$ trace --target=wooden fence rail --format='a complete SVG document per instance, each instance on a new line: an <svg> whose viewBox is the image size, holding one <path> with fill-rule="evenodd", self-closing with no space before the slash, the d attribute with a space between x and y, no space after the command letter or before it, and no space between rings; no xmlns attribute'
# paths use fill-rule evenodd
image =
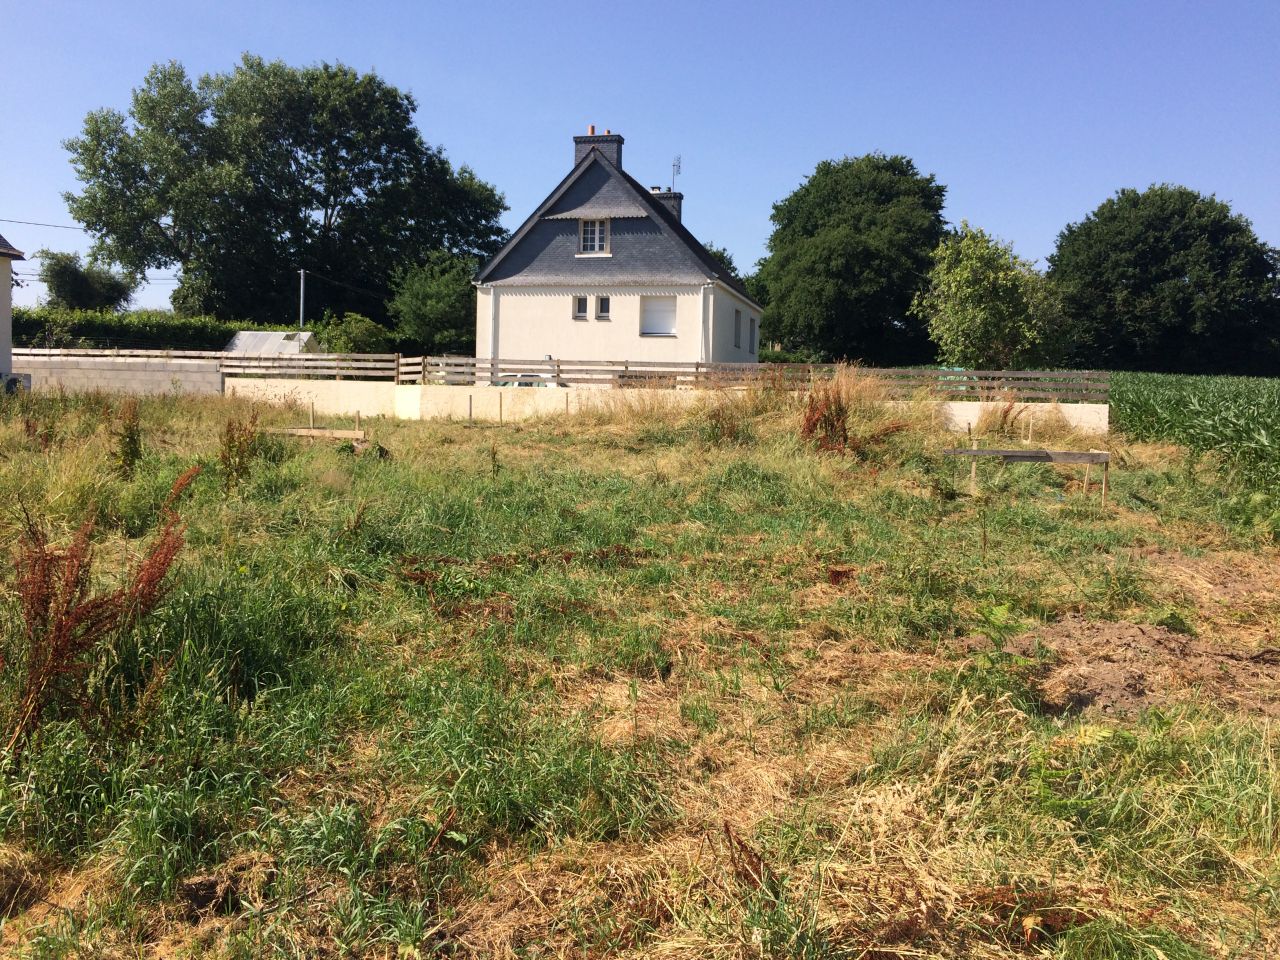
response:
<svg viewBox="0 0 1280 960"><path fill-rule="evenodd" d="M711 389L761 385L799 389L816 380L833 377L838 365L695 363L644 361L504 360L496 361L466 357L401 358L398 377L400 383L525 385L530 386L694 387ZM1005 399L1108 403L1110 374L1094 371L959 371L912 368L860 368L860 372L883 381L891 397L905 399L924 394L934 399Z"/></svg>
<svg viewBox="0 0 1280 960"><path fill-rule="evenodd" d="M840 367L833 364L680 363L653 361L528 360L493 360L451 356L402 357L396 354L346 354L246 355L213 351L27 348L14 348L14 359L59 360L118 360L124 363L217 359L220 371L228 376L333 379L388 380L402 384L487 385L566 387L574 386L713 389L758 386L801 390L814 381L831 378ZM891 397L902 399L923 396L933 399L1086 402L1106 403L1109 399L1110 374L1096 371L957 370L909 368L860 368L858 372L881 379Z"/></svg>

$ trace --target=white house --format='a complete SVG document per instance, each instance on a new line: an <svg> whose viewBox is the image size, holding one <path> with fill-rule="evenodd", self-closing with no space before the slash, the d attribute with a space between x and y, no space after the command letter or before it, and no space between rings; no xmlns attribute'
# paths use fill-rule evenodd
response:
<svg viewBox="0 0 1280 960"><path fill-rule="evenodd" d="M607 132L597 136L591 126L587 135L574 137L574 167L477 276L477 358L538 361L548 357L567 360L694 362L756 362L761 307L681 223L683 194L654 187L646 189L622 169L623 136Z"/></svg>
<svg viewBox="0 0 1280 960"><path fill-rule="evenodd" d="M12 262L24 260L24 254L10 244L0 234L0 389L7 388L9 380L13 372L12 357L12 305L11 290Z"/></svg>

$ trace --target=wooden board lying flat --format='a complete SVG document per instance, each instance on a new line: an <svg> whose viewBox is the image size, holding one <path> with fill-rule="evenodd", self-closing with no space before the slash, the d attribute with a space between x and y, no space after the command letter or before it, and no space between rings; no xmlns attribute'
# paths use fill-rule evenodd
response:
<svg viewBox="0 0 1280 960"><path fill-rule="evenodd" d="M366 432L361 430L326 429L322 428L264 428L262 432L267 433L303 437L358 440L362 441L366 439Z"/></svg>
<svg viewBox="0 0 1280 960"><path fill-rule="evenodd" d="M1092 451L1090 452L1008 449L957 448L943 450L944 455L953 456L998 456L1009 462L1043 462L1089 464L1098 463L1109 463L1110 454L1106 452Z"/></svg>

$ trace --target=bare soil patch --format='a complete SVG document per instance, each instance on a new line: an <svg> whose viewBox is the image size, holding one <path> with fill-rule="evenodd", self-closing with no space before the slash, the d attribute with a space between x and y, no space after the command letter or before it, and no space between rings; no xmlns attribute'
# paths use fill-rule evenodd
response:
<svg viewBox="0 0 1280 960"><path fill-rule="evenodd" d="M1280 716L1280 647L1246 649L1217 644L1152 625L1123 622L1097 622L1074 616L1018 637L1007 646L1007 651L1033 657L1039 647L1052 653L1054 661L1036 681L1046 706L1065 711L1085 710L1104 714L1125 714L1192 699L1270 716Z"/></svg>

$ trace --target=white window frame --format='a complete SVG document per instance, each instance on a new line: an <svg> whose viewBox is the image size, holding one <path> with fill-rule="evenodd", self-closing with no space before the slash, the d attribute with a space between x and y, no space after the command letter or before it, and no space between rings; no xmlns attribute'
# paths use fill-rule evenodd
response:
<svg viewBox="0 0 1280 960"><path fill-rule="evenodd" d="M611 295L601 295L596 297L596 311L595 315L597 321L606 322L610 321Z"/></svg>
<svg viewBox="0 0 1280 960"><path fill-rule="evenodd" d="M733 344L735 348L740 349L742 344L742 310L734 308L734 337Z"/></svg>
<svg viewBox="0 0 1280 960"><path fill-rule="evenodd" d="M610 242L611 238L611 223L609 219L579 219L578 224L578 234L577 257L606 257L611 256ZM590 232L590 241L587 240Z"/></svg>
<svg viewBox="0 0 1280 960"><path fill-rule="evenodd" d="M574 295L572 302L572 316L575 321L587 321L589 316L590 297L582 295ZM581 303L581 309L578 308Z"/></svg>
<svg viewBox="0 0 1280 960"><path fill-rule="evenodd" d="M677 338L677 332L679 316L679 300L677 296L658 295L650 296L641 296L640 323L639 333L641 337L670 338ZM670 329L658 330L645 330L645 322L647 318L646 309L647 302L658 300L670 303L673 308L670 318L671 325Z"/></svg>

